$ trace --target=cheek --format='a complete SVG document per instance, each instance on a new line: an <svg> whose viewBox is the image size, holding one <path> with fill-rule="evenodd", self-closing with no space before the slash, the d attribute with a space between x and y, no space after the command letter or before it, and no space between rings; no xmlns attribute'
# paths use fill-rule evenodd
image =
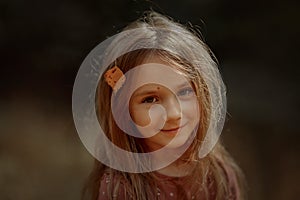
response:
<svg viewBox="0 0 300 200"><path fill-rule="evenodd" d="M165 121L164 117L164 113L161 107L162 106L152 106L150 110L150 107L145 106L141 106L133 107L131 114L132 118L132 119L138 127L137 128L141 134L145 136L145 137L149 137L153 136L158 133L160 129L164 126Z"/></svg>
<svg viewBox="0 0 300 200"><path fill-rule="evenodd" d="M191 120L199 121L200 117L200 111L197 99L192 99L188 101L185 101L181 102L183 116L188 119Z"/></svg>
<svg viewBox="0 0 300 200"><path fill-rule="evenodd" d="M141 126L145 126L149 124L150 122L150 118L148 112L148 110L137 106L136 106L132 107L132 108L130 112L132 119L137 125Z"/></svg>

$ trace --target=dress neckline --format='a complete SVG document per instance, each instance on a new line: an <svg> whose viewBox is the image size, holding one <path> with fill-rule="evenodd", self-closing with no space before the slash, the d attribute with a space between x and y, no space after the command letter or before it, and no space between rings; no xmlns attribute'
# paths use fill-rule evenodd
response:
<svg viewBox="0 0 300 200"><path fill-rule="evenodd" d="M177 181L182 180L182 181L188 178L189 176L190 178L190 175L180 176L171 176L163 174L157 171L152 172L154 173L154 175L160 179L167 180L172 180Z"/></svg>

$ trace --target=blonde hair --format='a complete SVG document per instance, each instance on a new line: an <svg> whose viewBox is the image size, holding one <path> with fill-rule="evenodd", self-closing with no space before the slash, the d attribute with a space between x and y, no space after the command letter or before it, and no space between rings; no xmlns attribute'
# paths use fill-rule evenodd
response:
<svg viewBox="0 0 300 200"><path fill-rule="evenodd" d="M195 88L195 91L198 98L200 115L200 124L196 136L186 153L179 159L188 163L193 162L196 164L191 173L193 175L188 183L192 192L199 193L199 185L203 185L208 200L211 189L207 181L214 182L216 199L223 199L230 193L228 183L228 178L224 169L225 163L233 170L237 180L239 193L238 199L244 199L244 184L243 175L241 171L219 141L216 144L213 149L203 158L199 159L199 150L205 141L211 120L218 120L211 116L215 112L212 108L212 103L213 99L210 96L212 92L223 92L221 91L211 91L204 79L205 74L209 74L209 78L215 82L216 86L223 87L223 83L217 69L216 59L208 47L201 39L197 33L191 29L190 30L166 17L152 11L148 12L140 19L127 26L125 30L129 30L138 28L142 31L130 36L131 40L126 40L122 37L117 37L112 42L106 52L107 58L102 65L112 67L116 64L125 73L134 67L142 64L152 56L156 56L185 73ZM155 175L152 173L146 173L140 174L123 172L112 169L95 160L95 167L90 176L89 181L84 190L84 197L90 196L91 199L97 199L101 180L104 173L108 173L112 180L116 177L120 177L128 183L124 185L125 189L132 198L138 200L155 199L156 195L155 184ZM102 76L97 90L104 95L96 95L96 109L100 124L106 135L114 144L125 150L132 152L146 152L145 148L140 140L125 133L118 127L113 117L111 109L111 100L112 90ZM109 183L108 192L112 198L117 192L119 188L114 185L119 185L121 179L117 179ZM180 200L188 198L182 189L178 188ZM206 72L201 71L197 66L207 66L203 69L213 69L212 71ZM167 31L157 32L155 28ZM120 90L118 95L123 94ZM118 109L122 110L122 106Z"/></svg>

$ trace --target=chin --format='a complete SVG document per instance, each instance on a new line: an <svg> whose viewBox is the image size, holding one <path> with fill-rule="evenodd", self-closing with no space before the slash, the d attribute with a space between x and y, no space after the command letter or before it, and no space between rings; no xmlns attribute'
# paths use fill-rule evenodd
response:
<svg viewBox="0 0 300 200"><path fill-rule="evenodd" d="M175 140L170 141L167 145L166 143L167 146L165 147L171 149L181 148L185 148L186 147L187 149L190 144L188 141L188 137L182 138L177 138L180 137L181 136L176 136L178 137L173 139Z"/></svg>

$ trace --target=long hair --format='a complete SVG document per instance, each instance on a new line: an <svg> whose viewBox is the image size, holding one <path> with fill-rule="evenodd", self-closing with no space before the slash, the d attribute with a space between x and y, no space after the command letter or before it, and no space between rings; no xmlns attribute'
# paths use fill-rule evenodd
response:
<svg viewBox="0 0 300 200"><path fill-rule="evenodd" d="M177 23L166 17L152 11L146 13L142 18L134 22L125 28L125 30L139 29L138 33L128 36L130 39L125 40L121 37L116 37L107 50L107 60L103 63L110 68L116 65L125 73L131 69L146 62L146 60L152 57L158 57L163 61L183 72L191 82L195 90L196 95L198 99L200 116L199 126L195 137L188 149L178 160L188 163L194 162L194 167L190 173L192 175L186 184L189 185L194 194L199 194L200 185L204 188L207 200L213 196L217 199L223 199L230 193L230 189L228 185L228 178L224 169L225 164L233 171L238 183L238 199L243 199L244 193L244 180L242 172L219 141L215 144L213 149L203 158L199 158L199 150L203 144L209 128L209 125L214 118L209 117L213 114L212 101L214 100L210 98L210 94L216 91L211 91L204 79L205 73L214 81L217 86L222 84L217 68L216 60L213 54L208 47L201 39L198 33ZM154 173L144 173L140 174L123 172L112 169L95 160L95 166L84 189L83 196L94 200L98 198L99 189L102 176L106 173L114 180L115 177L121 177L127 184L123 185L133 199L139 200L156 199L155 181L156 177ZM100 77L99 84L97 89L101 94L96 96L96 108L99 122L108 139L114 144L123 149L128 151L137 153L146 151L144 146L140 139L131 136L123 132L117 125L114 119L111 109L111 97L113 92L111 87L105 82L104 77ZM115 179L117 180L110 183L107 191L112 197L118 190L120 179ZM178 187L180 200L189 198L182 189ZM213 70L208 73L198 69L199 65ZM116 108L122 112L124 105L120 103L120 108ZM122 90L118 91L118 95L126 94ZM157 31L156 28L166 31ZM127 121L123 121L126 126ZM210 194L213 190L214 195Z"/></svg>

